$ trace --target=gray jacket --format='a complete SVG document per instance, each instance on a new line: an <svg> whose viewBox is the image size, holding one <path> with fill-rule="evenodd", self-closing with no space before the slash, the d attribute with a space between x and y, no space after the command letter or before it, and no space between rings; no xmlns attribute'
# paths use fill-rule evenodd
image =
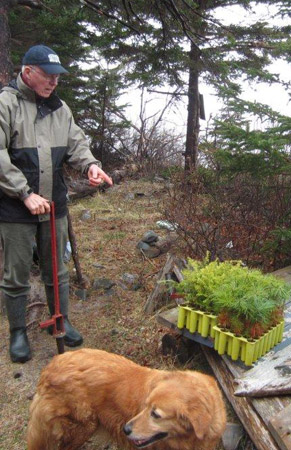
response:
<svg viewBox="0 0 291 450"><path fill-rule="evenodd" d="M87 140L83 132L75 123L69 107L54 93L47 99L37 98L36 94L22 80L20 76L8 86L3 88L0 94L0 221L13 222L35 222L48 220L50 216L46 215L33 216L22 202L32 191L55 203L55 209L56 217L63 217L67 212L67 189L63 176L63 164L67 163L74 168L86 173L91 163L101 164L94 157L89 149Z"/></svg>

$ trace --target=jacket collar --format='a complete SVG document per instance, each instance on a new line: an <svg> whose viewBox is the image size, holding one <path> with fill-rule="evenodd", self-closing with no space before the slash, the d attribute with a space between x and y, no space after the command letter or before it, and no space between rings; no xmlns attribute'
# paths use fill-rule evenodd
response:
<svg viewBox="0 0 291 450"><path fill-rule="evenodd" d="M11 88L15 90L17 95L40 106L41 116L43 117L52 112L58 110L62 106L62 102L55 92L52 93L48 99L44 98L38 97L34 91L23 82L22 78L20 73L17 78L13 80L9 83L8 88Z"/></svg>

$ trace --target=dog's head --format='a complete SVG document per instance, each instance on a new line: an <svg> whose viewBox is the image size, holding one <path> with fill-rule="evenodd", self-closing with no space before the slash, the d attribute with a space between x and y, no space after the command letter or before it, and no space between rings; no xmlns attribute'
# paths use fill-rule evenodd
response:
<svg viewBox="0 0 291 450"><path fill-rule="evenodd" d="M168 445L171 442L171 448L179 448L179 441L186 440L193 442L203 439L210 427L213 408L212 399L208 391L206 386L201 387L195 383L195 379L190 372L180 373L176 373L158 382L149 395L146 401L145 408L128 422L123 429L128 438L136 447L141 448L147 447L157 441L167 439ZM177 442L173 447L172 443Z"/></svg>

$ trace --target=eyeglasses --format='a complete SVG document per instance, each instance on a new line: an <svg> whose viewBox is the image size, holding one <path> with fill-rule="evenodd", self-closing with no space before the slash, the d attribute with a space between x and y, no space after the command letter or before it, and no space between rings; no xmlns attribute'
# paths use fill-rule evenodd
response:
<svg viewBox="0 0 291 450"><path fill-rule="evenodd" d="M45 74L44 72L36 70L34 67L30 67L31 71L35 72L41 76L47 81L54 82L58 82L60 75L58 74Z"/></svg>

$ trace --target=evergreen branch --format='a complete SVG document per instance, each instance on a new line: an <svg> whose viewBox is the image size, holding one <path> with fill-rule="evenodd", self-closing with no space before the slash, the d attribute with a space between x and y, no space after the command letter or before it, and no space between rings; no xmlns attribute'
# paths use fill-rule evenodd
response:
<svg viewBox="0 0 291 450"><path fill-rule="evenodd" d="M227 27L226 27L218 20L207 17L207 18L202 14L197 11L198 10L192 7L192 6L188 4L186 0L182 0L182 3L188 7L194 14L206 21L214 24L222 29L226 30L224 31L229 31Z"/></svg>
<svg viewBox="0 0 291 450"><path fill-rule="evenodd" d="M37 0L16 0L16 4L18 5L27 6L36 9L42 9L44 5L43 5L41 1ZM15 2L12 1L10 2L15 4Z"/></svg>
<svg viewBox="0 0 291 450"><path fill-rule="evenodd" d="M184 96L188 96L188 93L174 92L168 92L156 90L147 89L148 91L148 92L152 93L156 93L166 95L177 96L175 97Z"/></svg>
<svg viewBox="0 0 291 450"><path fill-rule="evenodd" d="M122 2L127 18L127 19L129 22L131 17L126 4L126 0L122 0Z"/></svg>
<svg viewBox="0 0 291 450"><path fill-rule="evenodd" d="M189 29L186 25L186 22L182 16L179 12L173 0L162 0L165 6L173 17L178 20L180 24L185 35L195 47L199 50L200 50L190 34L189 35L189 31L194 34L197 38L201 39L203 37L191 31L193 30ZM166 3L169 1L170 5Z"/></svg>
<svg viewBox="0 0 291 450"><path fill-rule="evenodd" d="M143 22L135 12L132 6L132 4L130 0L128 2L128 3L130 10L133 16L141 23L143 23Z"/></svg>
<svg viewBox="0 0 291 450"><path fill-rule="evenodd" d="M127 28L136 33L139 35L142 34L136 28L129 24L123 21L116 16L106 11L99 8L97 4L90 0L81 0L84 5L101 15L103 15L108 18L116 21Z"/></svg>
<svg viewBox="0 0 291 450"><path fill-rule="evenodd" d="M163 18L159 5L159 0L155 0L155 5L156 5L160 20L162 25L162 29L164 42L166 42L167 38L166 37L166 25Z"/></svg>

